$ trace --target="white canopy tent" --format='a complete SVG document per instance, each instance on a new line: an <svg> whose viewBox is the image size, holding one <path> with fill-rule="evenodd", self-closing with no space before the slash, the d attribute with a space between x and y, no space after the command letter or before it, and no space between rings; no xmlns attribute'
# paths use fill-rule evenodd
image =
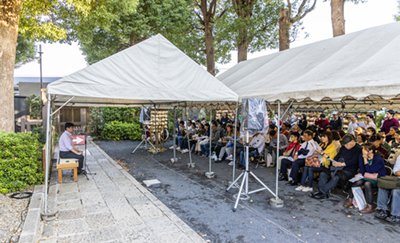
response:
<svg viewBox="0 0 400 243"><path fill-rule="evenodd" d="M364 30L334 38L272 54L239 63L216 78L220 80L238 94L240 98L253 97L262 97L271 105L276 105L278 100L282 103L289 103L293 101L293 106L308 107L336 108L338 105L342 108L363 108L368 110L372 108L379 109L383 107L391 108L400 104L400 66L399 62L400 52L400 22L397 22Z"/></svg>
<svg viewBox="0 0 400 243"><path fill-rule="evenodd" d="M264 98L268 105L277 107L278 113L278 124L282 118L281 113L281 104L286 104L287 108L283 116L290 107L314 107L344 109L381 109L382 107L393 108L400 106L400 65L398 61L400 56L400 22L368 29L315 43L291 49L250 60L241 62L217 77L220 80L238 94L240 99L252 97L257 98ZM278 169L277 165L276 178L276 196L278 201ZM279 154L278 147L275 154ZM279 144L279 135L277 143Z"/></svg>
<svg viewBox="0 0 400 243"><path fill-rule="evenodd" d="M217 107L221 102L230 103L235 103L237 108L238 95L196 63L161 35L159 34L151 38L59 80L47 86L48 107L47 112L48 121L46 135L46 163L45 196L45 213L47 213L47 187L50 155L51 129L52 116L60 109L68 103L78 106L143 106L170 107L185 106L207 105L207 107ZM57 111L51 113L51 104L62 105ZM174 160L177 152L174 148ZM211 155L210 157L210 173L211 171Z"/></svg>

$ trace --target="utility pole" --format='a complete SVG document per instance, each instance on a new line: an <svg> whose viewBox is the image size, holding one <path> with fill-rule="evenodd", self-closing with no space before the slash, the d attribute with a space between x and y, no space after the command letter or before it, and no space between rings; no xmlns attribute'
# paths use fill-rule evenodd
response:
<svg viewBox="0 0 400 243"><path fill-rule="evenodd" d="M41 114L42 124L44 128L46 123L45 119L46 115L46 110L43 103L43 99L47 98L45 97L47 96L43 96L42 91L43 87L42 72L42 54L43 54L42 50L42 46L40 43L39 48L39 52L38 50L39 58L38 62L40 65L40 92L41 110Z"/></svg>

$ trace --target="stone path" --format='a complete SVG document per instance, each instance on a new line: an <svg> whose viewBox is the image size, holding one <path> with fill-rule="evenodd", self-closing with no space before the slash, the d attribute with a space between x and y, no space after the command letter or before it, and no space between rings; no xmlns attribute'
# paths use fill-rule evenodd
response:
<svg viewBox="0 0 400 243"><path fill-rule="evenodd" d="M53 221L39 223L36 227L32 227L32 222L25 226L21 235L20 242L90 242L100 243L109 242L206 242L204 240L144 187L137 182L134 178L97 146L92 142L88 142L87 164L90 172L95 173L87 180L84 175L79 175L78 182L74 182L70 172L64 173L62 185L57 183L57 172L53 168L49 192L49 209L57 208L60 212L58 219Z"/></svg>

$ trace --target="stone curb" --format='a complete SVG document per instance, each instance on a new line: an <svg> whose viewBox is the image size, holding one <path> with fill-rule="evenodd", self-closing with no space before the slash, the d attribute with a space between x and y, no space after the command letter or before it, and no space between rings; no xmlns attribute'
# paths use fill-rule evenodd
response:
<svg viewBox="0 0 400 243"><path fill-rule="evenodd" d="M40 230L41 225L40 222L40 215L43 209L44 203L44 185L35 186L33 194L30 200L28 211L23 227L19 240L19 243L29 243L36 242L36 238Z"/></svg>
<svg viewBox="0 0 400 243"><path fill-rule="evenodd" d="M88 140L88 143L92 144L105 158L119 170L124 174L126 178L130 180L137 188L141 192L158 208L182 231L188 238L194 242L200 242L204 243L206 241L200 236L166 206L160 201L144 187L132 176L126 171L116 162L104 151L96 144L92 140Z"/></svg>

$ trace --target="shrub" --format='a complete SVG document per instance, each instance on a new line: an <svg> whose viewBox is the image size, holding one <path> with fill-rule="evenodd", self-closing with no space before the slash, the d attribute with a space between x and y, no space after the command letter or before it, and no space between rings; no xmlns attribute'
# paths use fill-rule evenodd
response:
<svg viewBox="0 0 400 243"><path fill-rule="evenodd" d="M46 142L46 134L43 127L37 127L33 129L32 130L32 136L34 136L41 144L45 144Z"/></svg>
<svg viewBox="0 0 400 243"><path fill-rule="evenodd" d="M102 137L106 139L115 140L139 140L141 139L142 129L140 123L128 123L116 121L115 121L105 124L104 123L104 128L101 133Z"/></svg>
<svg viewBox="0 0 400 243"><path fill-rule="evenodd" d="M42 184L44 176L41 159L41 150L43 146L36 138L29 133L26 134L22 133L6 133L0 130L0 193L7 193L12 191L21 190L30 185Z"/></svg>

